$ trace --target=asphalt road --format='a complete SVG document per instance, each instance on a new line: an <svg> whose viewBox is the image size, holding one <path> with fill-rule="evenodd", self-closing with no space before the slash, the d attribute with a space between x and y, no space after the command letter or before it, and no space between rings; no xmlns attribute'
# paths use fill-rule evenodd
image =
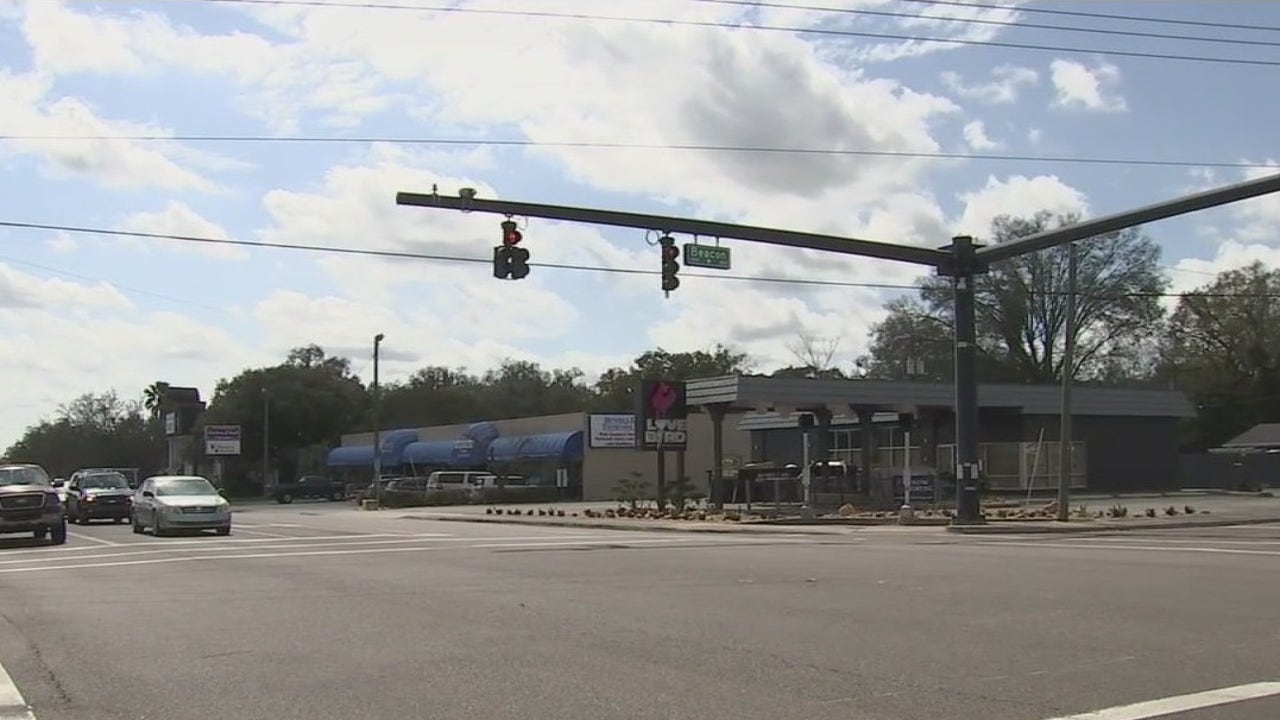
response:
<svg viewBox="0 0 1280 720"><path fill-rule="evenodd" d="M364 513L334 504L255 506L237 515L232 538L134 536L125 525L73 526L70 544L55 548L0 538L0 660L37 720L388 719L657 719L1032 720L1072 718L1088 711L1279 679L1280 525L1104 536L963 537L928 528L859 530L835 537L716 535L544 528L399 519L400 512ZM1280 694L1175 714L1090 716L1099 719L1149 717L1194 720L1280 717Z"/></svg>

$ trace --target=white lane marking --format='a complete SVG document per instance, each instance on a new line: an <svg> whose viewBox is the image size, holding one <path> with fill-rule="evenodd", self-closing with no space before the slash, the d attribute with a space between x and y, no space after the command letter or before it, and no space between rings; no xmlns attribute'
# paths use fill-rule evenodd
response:
<svg viewBox="0 0 1280 720"><path fill-rule="evenodd" d="M125 547L149 547L142 543L135 543L127 546L118 546L119 552L112 552L95 550L88 554L71 557L59 557L54 561L66 563L75 563L93 560L163 554L179 551L186 552L201 552L227 554L262 549L263 545L251 546L231 546L213 543L209 543L202 546L190 546L179 549L151 546L151 549L133 550L126 550ZM447 538L425 537L401 537L393 539L372 540L307 542L308 539L298 539L299 542L270 546L274 549L291 550L310 548L335 546L342 547L378 545L399 545L428 542L471 541L507 539L519 540L521 538ZM9 560L0 560L0 566L50 562L50 557L37 557ZM594 535L576 536L581 539L599 539ZM542 540L543 536L531 539ZM575 536L562 536L571 539Z"/></svg>
<svg viewBox="0 0 1280 720"><path fill-rule="evenodd" d="M308 556L332 556L366 554L380 554L404 552L426 552L450 549L450 547L437 544L429 546L391 547L351 549L316 550L297 552L262 552L218 555L197 555L92 563L10 568L0 569L0 574L29 573L108 568L115 567L193 562L253 559L267 559ZM518 548L523 547L543 547L541 543L496 543L478 544L460 546L464 549L490 549L496 547ZM700 538L671 538L673 539L630 540L628 544L640 542L655 543L683 544L704 541ZM604 540L596 539L565 543L580 546L617 544L617 540ZM752 544L766 541L747 539L733 541L739 544Z"/></svg>
<svg viewBox="0 0 1280 720"><path fill-rule="evenodd" d="M105 540L91 536L75 532L68 531L68 536L81 540L83 540L107 546L116 546L121 545L121 543Z"/></svg>
<svg viewBox="0 0 1280 720"><path fill-rule="evenodd" d="M0 664L0 720L35 720L35 716L30 710L23 697L5 668Z"/></svg>
<svg viewBox="0 0 1280 720"><path fill-rule="evenodd" d="M247 529L243 526L235 525L237 526L233 526L233 532L248 533L248 534L261 536L269 538L295 538L298 537L285 534L261 531L257 530Z"/></svg>
<svg viewBox="0 0 1280 720"><path fill-rule="evenodd" d="M985 541L974 544L988 546L1029 547L1117 551L1145 551L1247 555L1280 556L1280 550L1251 550L1232 548L1195 547L1183 546L1127 545L1111 544L1027 542L997 542Z"/></svg>
<svg viewBox="0 0 1280 720"><path fill-rule="evenodd" d="M1143 720L1187 712L1199 709L1272 696L1280 694L1280 682L1260 682L1165 698L1050 719L1055 720Z"/></svg>
<svg viewBox="0 0 1280 720"><path fill-rule="evenodd" d="M1092 538L1076 538L1071 542L1085 542L1123 546L1129 543L1144 542L1177 545L1200 544L1259 546L1267 546L1280 545L1280 540L1262 539L1264 538L1239 540L1233 539L1221 539L1214 537L1183 538L1147 537L1143 538L1096 537Z"/></svg>

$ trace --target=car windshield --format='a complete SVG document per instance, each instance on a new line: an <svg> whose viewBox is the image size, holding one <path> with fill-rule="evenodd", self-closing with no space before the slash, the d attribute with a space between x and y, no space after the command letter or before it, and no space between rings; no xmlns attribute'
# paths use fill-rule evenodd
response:
<svg viewBox="0 0 1280 720"><path fill-rule="evenodd" d="M201 478L178 478L158 481L155 486L155 495L162 496L205 495L215 495L216 491L208 480Z"/></svg>
<svg viewBox="0 0 1280 720"><path fill-rule="evenodd" d="M97 489L128 489L129 486L127 480L123 475L111 473L111 474L90 475L84 478L81 482L81 488L86 490Z"/></svg>
<svg viewBox="0 0 1280 720"><path fill-rule="evenodd" d="M49 477L41 468L33 466L19 466L17 467L6 467L0 468L0 486L29 485L42 485L47 486L51 484Z"/></svg>

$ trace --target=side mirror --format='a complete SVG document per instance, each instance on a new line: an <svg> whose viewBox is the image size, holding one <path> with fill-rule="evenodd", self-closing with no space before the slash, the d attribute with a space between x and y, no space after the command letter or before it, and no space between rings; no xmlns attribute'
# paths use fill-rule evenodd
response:
<svg viewBox="0 0 1280 720"><path fill-rule="evenodd" d="M144 491L142 494L143 497L154 498L155 496L154 492L150 491Z"/></svg>
<svg viewBox="0 0 1280 720"><path fill-rule="evenodd" d="M225 498L227 496L227 492L225 488L219 488L217 493L221 496Z"/></svg>
<svg viewBox="0 0 1280 720"><path fill-rule="evenodd" d="M52 486L55 488L60 488L64 487L66 483L64 479L59 478L52 480Z"/></svg>

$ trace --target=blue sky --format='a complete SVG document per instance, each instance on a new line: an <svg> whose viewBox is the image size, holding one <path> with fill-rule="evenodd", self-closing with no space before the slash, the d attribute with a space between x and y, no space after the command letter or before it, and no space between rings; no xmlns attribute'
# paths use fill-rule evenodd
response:
<svg viewBox="0 0 1280 720"><path fill-rule="evenodd" d="M71 3L0 0L0 173L5 191L0 220L485 258L498 237L497 217L396 208L394 191L478 187L483 196L703 217L937 246L959 231L982 236L992 215L1047 210L1105 213L1244 178L1245 170L1010 161L755 155L659 150L600 150L365 143L102 141L87 136L234 136L332 138L453 138L790 147L1235 163L1276 161L1274 67L1119 56L1106 50L1280 61L1280 47L1034 29L1031 24L1280 43L1280 32L1112 20L893 0L825 0L826 12L679 0L496 0L455 3L463 12L260 6L196 1ZM0 413L0 434L10 438L78 393L113 388L130 397L156 378L204 388L248 365L274 362L292 346L312 341L348 355L367 372L369 338L384 331L391 378L428 363L485 369L510 356L598 372L655 345L689 350L720 341L741 346L765 369L792 361L789 346L800 333L840 339L839 361L852 362L890 292L690 278L667 300L654 277L537 269L525 282L498 282L485 265L375 259L22 229L0 230L0 330L39 350L0 353L9 399ZM1274 261L1280 202L1264 200L1151 226L1177 289L1202 284L1216 271L1255 259ZM645 268L658 264L644 233L533 221L525 234L534 261ZM740 243L734 246L735 275L800 275L857 282L910 282L917 269L869 261L837 261ZM1041 2L1035 8L1279 27L1280 5L1256 2ZM1058 46L1062 51L909 43L888 39L742 29L744 24ZM717 27L503 16L473 9L604 14L710 23Z"/></svg>

